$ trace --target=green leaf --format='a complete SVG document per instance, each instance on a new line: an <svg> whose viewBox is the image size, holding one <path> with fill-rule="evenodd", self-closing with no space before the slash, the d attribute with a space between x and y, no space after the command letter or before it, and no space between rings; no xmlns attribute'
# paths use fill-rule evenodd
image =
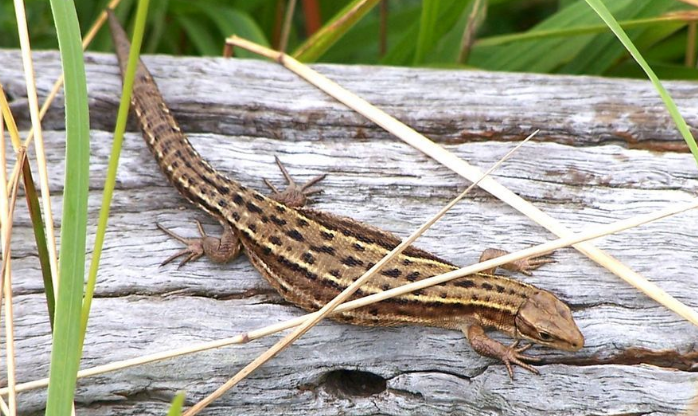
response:
<svg viewBox="0 0 698 416"><path fill-rule="evenodd" d="M598 14L614 33L643 70L659 93L667 108L679 131L683 137L697 162L698 164L698 147L685 121L681 115L675 103L656 75L618 23L606 6L599 0L585 0L590 7Z"/></svg>
<svg viewBox="0 0 698 416"><path fill-rule="evenodd" d="M427 53L433 48L436 41L436 27L440 11L443 6L443 2L440 0L422 0L422 10L416 46L413 61L413 65L417 66L418 65L424 63L424 59Z"/></svg>
<svg viewBox="0 0 698 416"><path fill-rule="evenodd" d="M176 18L178 22L184 29L188 38L192 41L197 53L203 56L212 56L221 55L223 40L216 40L210 29L210 26L205 22L192 16L182 14L178 14Z"/></svg>
<svg viewBox="0 0 698 416"><path fill-rule="evenodd" d="M234 34L262 45L268 47L269 43L261 29L257 24L247 13L241 12L229 7L224 7L211 6L202 8L202 12L206 14L210 19L214 21L222 37L218 43L220 55L226 38ZM246 51L241 48L236 48L236 55L240 57L257 58L256 54Z"/></svg>
<svg viewBox="0 0 698 416"><path fill-rule="evenodd" d="M617 63L626 53L624 46L618 43L613 33L606 33L597 36L578 53L576 57L563 67L560 72L572 74L601 74ZM639 19L658 16L674 8L675 3L664 0L635 0L633 4L618 12L619 19ZM666 26L666 24L659 24L654 28L638 28L627 32L630 39L637 44L639 40L645 38L645 42L650 43L648 35L661 33L656 31L656 27ZM676 24L671 24L672 29L667 35L676 30Z"/></svg>
<svg viewBox="0 0 698 416"><path fill-rule="evenodd" d="M380 58L379 53L380 21L378 13L370 13L360 21L347 33L332 46L323 56L323 62L348 63L378 63ZM386 38L388 49L392 48L413 25L418 20L421 10L419 6L407 6L388 12L387 34Z"/></svg>
<svg viewBox="0 0 698 416"><path fill-rule="evenodd" d="M515 42L502 47L483 47L477 44L473 49L469 63L480 68L495 70L535 72L547 73L555 70L575 57L585 47L594 41L595 35L586 35L566 38L560 38L540 39L536 42ZM534 27L530 32L570 29L601 23L597 15L583 2L577 2L559 11ZM635 2L635 0L614 0L611 5L614 11L622 10Z"/></svg>
<svg viewBox="0 0 698 416"><path fill-rule="evenodd" d="M401 38L396 45L389 48L388 54L380 60L380 63L386 65L407 65L415 61L416 47L421 27L421 19L420 22L413 22L412 26L402 34ZM470 0L466 1L449 1L444 4L448 7L442 7L438 19L438 25L434 26L434 35L429 37L432 39L440 39L454 27L459 22L464 10L468 7Z"/></svg>
<svg viewBox="0 0 698 416"><path fill-rule="evenodd" d="M295 50L291 55L302 62L315 62L339 39L346 33L367 13L381 0L353 0L330 20L318 31Z"/></svg>
<svg viewBox="0 0 698 416"><path fill-rule="evenodd" d="M175 395L170 408L167 415L170 416L181 416L183 408L185 397L185 392L181 391Z"/></svg>
<svg viewBox="0 0 698 416"><path fill-rule="evenodd" d="M23 177L24 189L37 247L37 252L41 267L44 289L48 310L49 322L52 330L54 329L55 315L55 295L50 265L50 255L48 249L43 220L41 214L41 209L31 170L31 165L25 157L22 173Z"/></svg>
<svg viewBox="0 0 698 416"><path fill-rule="evenodd" d="M49 376L50 380L47 403L46 414L54 416L70 415L81 354L80 343L80 318L83 290L87 217L87 205L89 178L89 112L84 63L79 24L73 2L57 0L51 0L63 68L66 123L66 139L65 180L63 198L63 211L60 240L59 277L60 285L58 289L55 317L55 324Z"/></svg>

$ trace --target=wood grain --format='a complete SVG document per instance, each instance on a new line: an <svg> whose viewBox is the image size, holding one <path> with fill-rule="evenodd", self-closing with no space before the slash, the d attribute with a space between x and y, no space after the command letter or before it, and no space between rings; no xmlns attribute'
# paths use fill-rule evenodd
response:
<svg viewBox="0 0 698 416"><path fill-rule="evenodd" d="M668 367L613 364L613 357L632 347L693 352L698 331L571 249L555 253L558 262L523 280L551 290L570 304L588 343L576 354L534 348L546 361L538 377L517 370L515 383L509 382L504 367L473 352L458 332L412 327L381 329L323 323L208 410L206 414L590 414L675 414L686 409L698 389L697 373ZM689 200L698 190L697 168L651 86L647 82L593 78L321 65L316 68L484 170L532 129L541 128L540 141L526 146L497 172L497 180L577 231ZM283 184L272 158L278 154L299 181L328 171L323 193L314 198L314 208L347 215L405 236L467 185L459 177L378 129L272 63L239 60L157 57L145 57L166 99L196 148L216 167L262 191L262 177ZM156 221L190 236L196 232L192 220L201 218L212 233L219 227L191 207L165 181L137 132L127 134L85 351L84 367L228 336L301 314L297 308L283 303L244 258L221 266L203 260L179 269L157 265L179 247L154 227ZM189 402L210 392L277 339L273 337L243 346L204 353L84 380L79 389L77 408L83 414L162 414L175 391L186 389ZM687 304L698 308L697 213L690 213L604 239L597 244ZM513 250L550 239L550 235L482 192L476 192L418 241L418 245L460 265L474 263L482 250L490 246ZM25 206L18 208L13 245L19 381L46 376L51 342L36 253ZM111 55L87 54L87 67L93 119L90 231L94 232L120 87L115 60ZM55 208L60 206L64 149L63 110L55 104L44 125ZM0 77L26 130L26 103L18 51L0 51ZM689 83L666 83L690 125L698 119L698 88ZM47 92L61 67L56 52L35 53L39 94ZM386 387L373 395L351 388L351 377L336 370L359 370L383 377ZM20 394L24 414L43 410L45 390ZM589 365L592 358L605 359L605 364Z"/></svg>

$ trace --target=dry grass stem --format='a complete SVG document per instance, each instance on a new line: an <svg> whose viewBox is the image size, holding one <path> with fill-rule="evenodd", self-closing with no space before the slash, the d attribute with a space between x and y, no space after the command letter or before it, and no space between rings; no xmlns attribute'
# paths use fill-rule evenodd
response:
<svg viewBox="0 0 698 416"><path fill-rule="evenodd" d="M575 234L533 247L456 270L451 272L408 284L383 292L345 303L337 307L336 312L340 312L366 306L383 300L442 283L528 257L544 254L575 244L633 228L646 223L668 217L689 210L698 208L698 198L690 203L665 209L657 212L623 220L582 233ZM185 355L231 345L246 343L299 325L319 312L315 312L232 337L215 341L200 344L196 346L161 352L85 369L78 372L78 378L83 378ZM48 377L16 385L16 391L21 392L48 386ZM7 395L8 388L0 388L0 395Z"/></svg>
<svg viewBox="0 0 698 416"><path fill-rule="evenodd" d="M53 216L51 205L48 175L41 124L36 88L34 80L34 73L25 12L22 0L14 0L15 11L22 54L27 92L32 127L36 138L35 142L41 189L42 202L44 214L50 265L54 287L57 294L59 286L59 278L57 260L57 252Z"/></svg>
<svg viewBox="0 0 698 416"><path fill-rule="evenodd" d="M0 215L2 219L2 240L0 244L2 248L2 282L4 298L6 345L9 415L16 416L16 375L13 310L11 282L11 238L13 213L19 188L19 173L15 176L14 181L11 185L11 197L8 197L8 193L6 177L6 164L4 148L4 135L0 135ZM20 173L20 166L24 163L25 151L20 151L16 172Z"/></svg>
<svg viewBox="0 0 698 416"><path fill-rule="evenodd" d="M473 181L482 174L480 170L464 161L406 125L320 74L292 58L233 35L226 40L231 44L246 49L277 61L310 83L355 111L363 115L397 137L469 180ZM580 243L573 247L661 304L698 327L698 313L673 297L659 287L608 254L589 243ZM478 186L519 211L537 223L560 237L570 236L572 232L559 222L506 188L488 176Z"/></svg>
<svg viewBox="0 0 698 416"><path fill-rule="evenodd" d="M87 48L103 25L107 18L106 11L103 11L96 20L83 38L82 46L84 51ZM56 96L62 87L64 78L62 73L55 82L49 94L41 107L39 114L39 119L42 120ZM28 147L34 135L34 129L31 128L24 142L24 146ZM112 0L107 7L113 9L119 4L121 0Z"/></svg>
<svg viewBox="0 0 698 416"><path fill-rule="evenodd" d="M238 372L235 376L225 383L214 392L185 412L183 416L192 416L198 413L203 409L280 352L308 331L320 321L333 312L338 306L346 301L364 284L384 267L390 261L402 252L461 200L485 177L497 168L525 143L529 141L537 132L537 130L520 143L497 162L475 182L469 186L459 195L451 201L379 261L332 300L300 325L291 333L286 336Z"/></svg>
<svg viewBox="0 0 698 416"><path fill-rule="evenodd" d="M287 46L294 12L296 5L296 0L288 0L282 30L281 36L279 44L279 50L286 51Z"/></svg>
<svg viewBox="0 0 698 416"><path fill-rule="evenodd" d="M7 125L7 130L9 131L12 145L15 152L19 149L21 142L19 138L19 133L6 96L1 82L0 84L0 110L2 113L2 118ZM2 123L1 119L0 123ZM3 135L4 138L4 132Z"/></svg>
<svg viewBox="0 0 698 416"><path fill-rule="evenodd" d="M9 392L8 397L9 406L2 400L4 406L2 409L4 415L16 415L16 393L15 389L16 381L15 371L13 326L12 300L11 295L5 299L6 305L6 320L7 372L8 388ZM4 244L5 239L5 235L11 227L11 221L8 214L8 201L9 201L7 189L5 144L4 125L3 120L0 116L0 216L1 220L0 225L0 231L2 231L3 239L2 249L3 257L7 257L9 262L9 254L7 248ZM9 266L3 277L5 282L10 282L9 276L11 268ZM5 294L9 293L11 289L5 286ZM4 94L0 89L0 93Z"/></svg>

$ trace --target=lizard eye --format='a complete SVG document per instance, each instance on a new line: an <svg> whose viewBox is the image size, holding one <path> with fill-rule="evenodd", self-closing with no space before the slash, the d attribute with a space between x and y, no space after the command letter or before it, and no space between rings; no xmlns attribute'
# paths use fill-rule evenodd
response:
<svg viewBox="0 0 698 416"><path fill-rule="evenodd" d="M545 332L539 332L539 339L543 341L551 341L553 338L549 333Z"/></svg>

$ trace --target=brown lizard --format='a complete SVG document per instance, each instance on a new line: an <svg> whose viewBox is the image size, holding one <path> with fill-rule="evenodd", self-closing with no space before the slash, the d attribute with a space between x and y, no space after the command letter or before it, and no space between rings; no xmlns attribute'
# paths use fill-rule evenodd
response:
<svg viewBox="0 0 698 416"><path fill-rule="evenodd" d="M324 177L318 177L299 187L276 159L290 187L281 193L272 186L272 196L266 196L227 177L209 165L193 148L167 107L150 73L141 61L138 67L133 90L132 107L149 148L166 177L184 197L220 222L224 230L221 238L207 236L199 223L200 239L186 239L159 227L188 246L162 263L185 255L181 265L204 255L217 262L226 262L236 257L244 250L251 262L284 299L308 311L318 310L382 258L401 241L393 234L348 218L304 208L306 196L315 191L309 187ZM495 270L489 270L336 315L332 319L359 325L384 326L411 324L462 330L476 352L502 360L513 377L512 364L537 372L529 363L538 360L522 353L533 344L517 348L518 339L566 351L576 351L583 347L584 338L573 319L569 307L549 292L514 279L494 274ZM409 247L355 293L354 299L457 269L454 265L418 248ZM130 45L123 30L113 14L109 12L109 22L122 73L125 69ZM503 266L510 270L528 273L551 259L538 257ZM485 328L494 328L516 339L514 344L507 346L486 336ZM482 254L481 260L502 255L503 251L489 249Z"/></svg>

